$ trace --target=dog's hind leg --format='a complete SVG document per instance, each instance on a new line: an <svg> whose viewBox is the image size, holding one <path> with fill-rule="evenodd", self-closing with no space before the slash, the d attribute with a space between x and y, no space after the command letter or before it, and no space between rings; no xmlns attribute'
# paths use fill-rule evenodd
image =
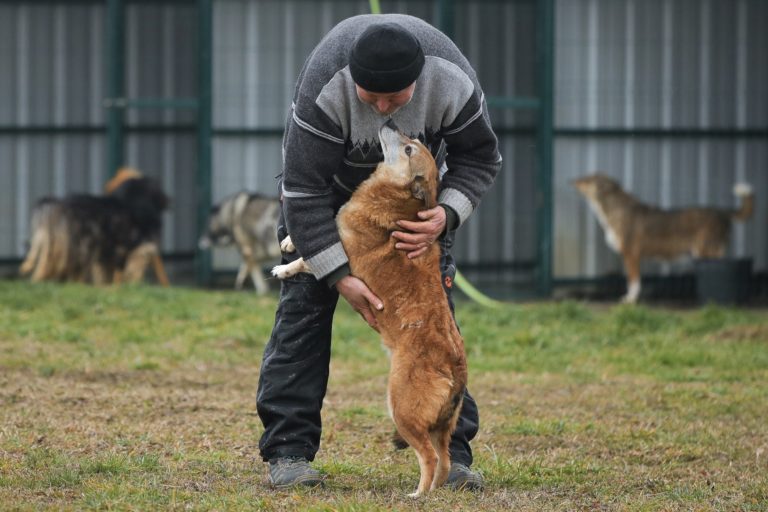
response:
<svg viewBox="0 0 768 512"><path fill-rule="evenodd" d="M624 257L624 264L628 282L628 289L626 294L622 298L622 302L625 303L635 304L639 297L641 289L640 264L640 260L639 256L632 254L626 254Z"/></svg>
<svg viewBox="0 0 768 512"><path fill-rule="evenodd" d="M451 438L451 431L448 427L440 431L436 431L430 433L432 443L436 451L438 458L436 470L429 490L434 490L442 486L446 481L449 475L451 466L450 457L449 446Z"/></svg>
<svg viewBox="0 0 768 512"><path fill-rule="evenodd" d="M268 286L261 273L261 267L257 263L252 252L249 252L245 258L245 274L251 277L255 290L258 295L264 295L268 290Z"/></svg>
<svg viewBox="0 0 768 512"><path fill-rule="evenodd" d="M43 229L40 233L38 255L35 261L31 278L32 282L39 282L49 278L49 268L51 264L51 244L52 242L50 234L47 229ZM38 245L37 241L33 240L33 245Z"/></svg>
<svg viewBox="0 0 768 512"><path fill-rule="evenodd" d="M439 459L439 455L435 448L429 427L438 415L438 411L433 409L428 390L423 400L414 400L414 396L410 393L413 384L408 377L393 371L395 364L393 359L388 386L388 404L392 418L398 431L402 437L416 453L420 469L420 478L416 491L408 496L415 498L420 496L429 491L434 481Z"/></svg>
<svg viewBox="0 0 768 512"><path fill-rule="evenodd" d="M157 245L153 242L145 242L137 247L128 254L124 268L124 281L128 283L137 283L142 281L146 273L146 270L150 263L155 257L159 257Z"/></svg>
<svg viewBox="0 0 768 512"><path fill-rule="evenodd" d="M431 490L441 487L447 480L450 472L451 465L449 447L452 433L456 427L462 406L463 400L463 391L458 391L452 390L452 398L443 406L433 430L431 432L431 439L437 453L438 457L437 469L431 486Z"/></svg>
<svg viewBox="0 0 768 512"><path fill-rule="evenodd" d="M26 256L19 269L20 275L26 275L30 273L35 269L35 265L40 256L43 243L42 240L42 236L39 236L36 230L35 233L30 244L30 246Z"/></svg>
<svg viewBox="0 0 768 512"><path fill-rule="evenodd" d="M409 494L410 497L418 497L429 491L435 478L439 457L433 445L430 435L425 428L420 428L415 425L411 425L403 421L399 421L395 418L398 430L411 447L415 450L420 469L420 478L418 486L414 493Z"/></svg>
<svg viewBox="0 0 768 512"><path fill-rule="evenodd" d="M245 261L242 261L240 266L238 272L235 283L235 288L240 291L243 287L243 284L248 274L248 269Z"/></svg>
<svg viewBox="0 0 768 512"><path fill-rule="evenodd" d="M262 273L262 267L254 262L250 270L250 275L257 293L259 295L263 295L267 293L269 288L267 283Z"/></svg>
<svg viewBox="0 0 768 512"><path fill-rule="evenodd" d="M92 284L98 286L102 286L108 282L107 276L107 272L103 264L99 262L95 262L92 266L91 271L91 276Z"/></svg>
<svg viewBox="0 0 768 512"><path fill-rule="evenodd" d="M168 277L163 264L161 256L157 250L152 256L152 262L156 277L160 285L167 288L170 284Z"/></svg>

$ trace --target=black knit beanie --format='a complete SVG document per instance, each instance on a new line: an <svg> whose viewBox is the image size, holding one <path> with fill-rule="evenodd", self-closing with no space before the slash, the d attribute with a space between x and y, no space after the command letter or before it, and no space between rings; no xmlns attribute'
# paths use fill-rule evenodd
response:
<svg viewBox="0 0 768 512"><path fill-rule="evenodd" d="M421 46L417 38L400 25L390 22L370 25L355 41L349 55L349 67L354 82L367 91L378 93L389 93L401 91L413 83L421 73L425 60Z"/></svg>

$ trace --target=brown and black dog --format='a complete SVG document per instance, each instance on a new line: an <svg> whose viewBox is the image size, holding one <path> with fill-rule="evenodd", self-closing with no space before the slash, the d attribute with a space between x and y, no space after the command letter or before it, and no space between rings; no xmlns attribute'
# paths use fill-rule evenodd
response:
<svg viewBox="0 0 768 512"><path fill-rule="evenodd" d="M33 210L30 248L20 268L20 274L31 274L32 282L44 280L90 282L95 284L133 282L141 279L151 259L155 259L158 281L167 286L167 278L159 260L158 242L161 226L161 216L168 203L168 199L155 180L142 176L136 169L122 168L106 186L107 194L102 196L76 194L61 198L45 198L39 201Z"/></svg>
<svg viewBox="0 0 768 512"><path fill-rule="evenodd" d="M410 496L417 496L443 485L450 471L449 441L457 422L467 381L467 368L463 340L454 321L442 283L439 263L440 251L438 244L432 244L423 256L410 260L404 251L395 250L392 232L400 229L395 221L417 219L417 212L436 206L438 171L430 151L417 140L410 140L390 122L382 127L379 134L385 159L370 177L360 185L338 214L336 220L342 243L349 258L351 273L362 280L384 303L384 309L375 313L383 343L391 352L388 392L388 407L399 434L416 451L421 473L417 491ZM309 270L300 259L272 270L274 275L284 278ZM287 240L282 247L291 249Z"/></svg>
<svg viewBox="0 0 768 512"><path fill-rule="evenodd" d="M671 260L688 255L698 258L723 258L726 252L732 221L744 221L751 217L754 206L754 195L750 186L745 184L736 184L733 193L741 199L741 206L736 210L707 207L694 207L666 210L641 202L623 190L616 181L600 173L573 180L573 185L586 199L604 231L607 245L622 256L628 283L628 290L622 301L635 304L640 294L640 260L648 258Z"/></svg>

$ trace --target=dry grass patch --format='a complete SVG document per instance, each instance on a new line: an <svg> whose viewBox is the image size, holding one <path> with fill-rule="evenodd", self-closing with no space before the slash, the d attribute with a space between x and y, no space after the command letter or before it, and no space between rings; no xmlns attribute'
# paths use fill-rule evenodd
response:
<svg viewBox="0 0 768 512"><path fill-rule="evenodd" d="M768 501L768 439L765 421L768 386L764 333L768 327L765 312L712 309L673 312L649 308L595 307L574 303L517 305L499 314L461 303L458 315L470 354L470 389L480 406L482 429L473 444L477 466L485 475L488 489L478 494L441 491L415 502L405 496L417 485L418 469L412 452L392 450L384 396L387 360L377 341L348 308L341 307L337 318L330 385L324 408L323 443L315 465L329 476L324 490L275 491L269 488L256 445L262 428L254 406L261 351L270 331L275 299L235 293L129 288L116 290L0 283L0 509L231 510L766 510Z"/></svg>

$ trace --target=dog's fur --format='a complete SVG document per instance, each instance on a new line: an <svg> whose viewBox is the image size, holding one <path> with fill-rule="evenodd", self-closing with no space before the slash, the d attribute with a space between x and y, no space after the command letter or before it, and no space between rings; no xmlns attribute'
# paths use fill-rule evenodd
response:
<svg viewBox="0 0 768 512"><path fill-rule="evenodd" d="M418 488L411 496L417 496L443 485L450 470L449 442L458 418L467 381L467 369L463 340L454 321L441 281L439 245L433 243L424 255L412 260L408 259L405 252L396 250L391 232L399 229L396 220L417 219L417 211L436 206L438 172L430 152L416 140L410 140L390 122L381 129L380 136L385 158L370 178L363 182L340 210L336 220L342 242L350 261L351 273L366 283L373 292L384 301L384 309L375 313L383 343L392 352L388 388L388 406L399 434L416 452L421 472ZM303 259L273 269L275 276L283 278L308 270Z"/></svg>
<svg viewBox="0 0 768 512"><path fill-rule="evenodd" d="M723 258L726 252L732 220L744 221L751 217L754 207L754 196L750 185L739 184L734 187L734 194L740 198L741 204L738 210L699 207L665 210L641 202L622 189L616 181L600 173L574 180L573 185L585 197L603 229L607 245L622 256L628 280L628 290L622 301L635 304L640 294L640 263L642 259L650 258L670 260L689 255L695 258Z"/></svg>
<svg viewBox="0 0 768 512"><path fill-rule="evenodd" d="M146 264L153 253L157 253L157 241L161 227L161 215L168 204L168 198L152 178L132 176L132 171L121 178L120 171L111 183L111 193L105 196L71 195L61 199L45 198L37 202L32 215L32 234L29 250L20 268L22 275L31 274L32 282L45 280L89 282L96 284L125 281L134 282L142 278Z"/></svg>
<svg viewBox="0 0 768 512"><path fill-rule="evenodd" d="M265 294L268 290L268 285L263 275L262 269L263 265L280 257L280 251L275 232L280 212L280 204L278 198L271 198L242 191L225 199L210 209L207 231L199 240L199 247L204 250L214 246L224 246L235 244L241 256L242 261L235 282L236 289L241 289L247 277L251 276L257 294Z"/></svg>
<svg viewBox="0 0 768 512"><path fill-rule="evenodd" d="M114 283L119 285L122 280L132 283L142 280L150 263L152 264L158 283L165 287L170 285L161 256L158 240L148 240L129 253L124 271L116 270L114 277ZM140 179L144 176L136 169L123 166L105 186L105 194L111 194L127 181L133 179Z"/></svg>

